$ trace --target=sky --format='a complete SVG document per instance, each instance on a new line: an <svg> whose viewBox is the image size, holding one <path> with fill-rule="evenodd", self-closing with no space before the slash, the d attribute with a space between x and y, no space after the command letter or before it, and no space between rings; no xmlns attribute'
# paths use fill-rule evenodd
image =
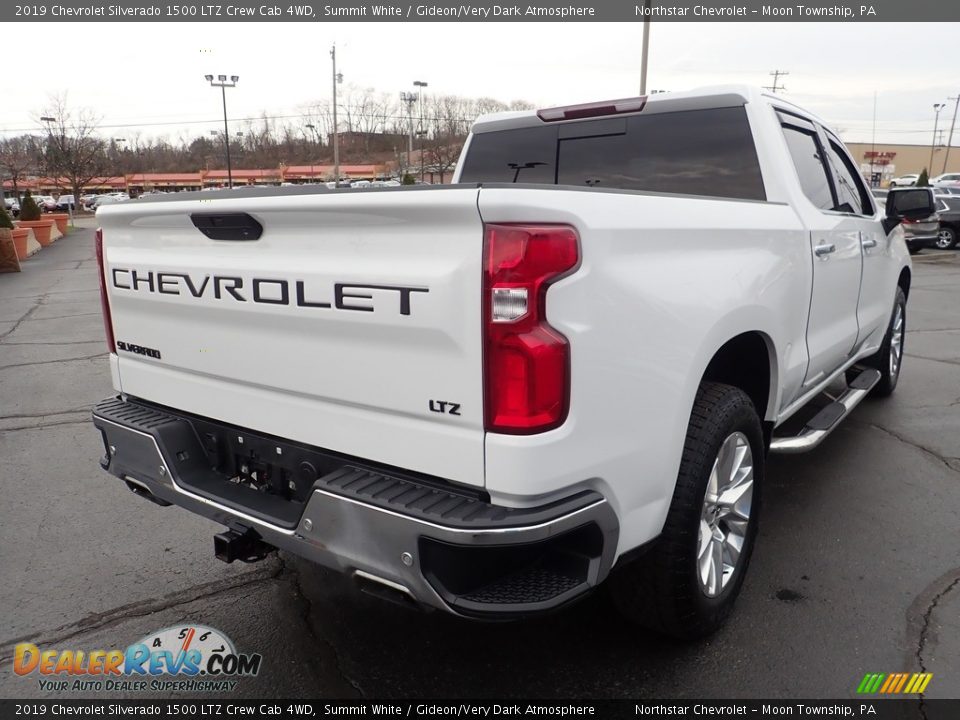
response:
<svg viewBox="0 0 960 720"><path fill-rule="evenodd" d="M221 94L206 83L205 73L239 75L238 87L226 91L230 117L298 115L309 102L331 97L329 46L338 44L338 68L347 84L393 93L413 90L414 79L429 82L427 92L526 100L542 107L638 95L642 23L187 23L20 23L4 35L5 57L42 58L8 74L0 107L0 138L38 130L38 119L52 95L66 93L70 107L93 109L100 118L103 136L120 136L140 130L143 136L199 136L221 127ZM724 83L770 84L775 68L790 73L781 79L786 97L823 117L849 141L871 141L876 93L876 142L929 144L933 137L934 103L949 103L940 116L940 128L948 128L960 86L960 75L940 50L955 46L956 27L949 23L698 23L652 22L648 90L681 90Z"/></svg>

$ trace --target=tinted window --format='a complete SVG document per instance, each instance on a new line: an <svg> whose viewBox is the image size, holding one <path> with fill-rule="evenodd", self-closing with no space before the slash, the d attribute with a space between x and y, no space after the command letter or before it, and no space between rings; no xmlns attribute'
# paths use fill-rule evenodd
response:
<svg viewBox="0 0 960 720"><path fill-rule="evenodd" d="M555 183L565 185L765 200L765 193L753 140L744 108L739 107L601 119L527 129L495 132L473 136L461 177L461 182L486 182Z"/></svg>
<svg viewBox="0 0 960 720"><path fill-rule="evenodd" d="M814 132L791 126L784 125L783 132L804 193L816 207L823 209L832 209L834 205L833 198L822 159L820 155L819 146Z"/></svg>
<svg viewBox="0 0 960 720"><path fill-rule="evenodd" d="M753 140L743 107L627 117L623 133L561 138L559 142L559 165L558 184L639 190L748 199L766 199ZM584 136L592 123L584 123L582 129Z"/></svg>
<svg viewBox="0 0 960 720"><path fill-rule="evenodd" d="M555 184L557 131L555 127L536 127L476 134L472 137L461 175L461 182L489 182L541 184Z"/></svg>
<svg viewBox="0 0 960 720"><path fill-rule="evenodd" d="M832 139L827 154L834 171L837 182L838 210L851 210L858 214L872 214L872 206L867 196L866 190L857 170L852 165L843 151ZM849 208L841 207L848 204Z"/></svg>

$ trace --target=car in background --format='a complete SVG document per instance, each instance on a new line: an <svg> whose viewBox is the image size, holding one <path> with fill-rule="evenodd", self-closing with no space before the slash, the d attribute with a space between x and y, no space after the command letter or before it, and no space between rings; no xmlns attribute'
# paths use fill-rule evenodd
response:
<svg viewBox="0 0 960 720"><path fill-rule="evenodd" d="M889 187L907 187L916 185L919 178L919 174L912 173L914 174L906 174L896 178L891 179Z"/></svg>
<svg viewBox="0 0 960 720"><path fill-rule="evenodd" d="M4 202L7 212L14 218L18 218L20 213L20 205L15 197L10 197L8 198L4 198Z"/></svg>
<svg viewBox="0 0 960 720"><path fill-rule="evenodd" d="M960 196L944 194L936 194L940 223L936 247L941 250L949 250L956 248L960 231Z"/></svg>
<svg viewBox="0 0 960 720"><path fill-rule="evenodd" d="M33 195L32 197L42 212L51 212L55 211L56 203L55 199L49 195Z"/></svg>
<svg viewBox="0 0 960 720"><path fill-rule="evenodd" d="M938 194L947 195L960 196L960 183L956 184L943 184L935 188L935 192Z"/></svg>
<svg viewBox="0 0 960 720"><path fill-rule="evenodd" d="M960 173L945 173L934 177L929 180L930 185L938 188L943 185L960 183Z"/></svg>
<svg viewBox="0 0 960 720"><path fill-rule="evenodd" d="M91 210L95 210L104 205L129 201L130 197L125 193L114 193L112 194L99 196L94 202L91 207Z"/></svg>
<svg viewBox="0 0 960 720"><path fill-rule="evenodd" d="M936 212L928 217L916 218L903 216L901 223L904 234L904 239L910 254L915 254L924 248L937 248L939 240L940 220L939 216ZM904 189L891 189L887 195L886 206L889 212L894 203L892 195L907 191ZM931 198L935 207L940 207L935 196ZM930 202L924 202L921 207L926 208L930 207ZM926 188L932 197L934 193L932 188ZM911 188L911 192L917 192Z"/></svg>
<svg viewBox="0 0 960 720"><path fill-rule="evenodd" d="M76 202L73 195L62 195L56 200L55 207L55 212L72 212L76 210Z"/></svg>

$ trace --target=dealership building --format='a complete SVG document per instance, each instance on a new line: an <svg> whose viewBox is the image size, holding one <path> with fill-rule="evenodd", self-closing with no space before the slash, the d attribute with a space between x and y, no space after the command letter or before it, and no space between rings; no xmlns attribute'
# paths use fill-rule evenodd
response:
<svg viewBox="0 0 960 720"><path fill-rule="evenodd" d="M870 178L872 174L876 180L879 175L878 183L885 185L891 178L911 173L919 173L926 168L931 177L947 172L960 172L960 148L950 148L949 154L945 145L939 145L933 148L933 160L931 165L931 145L852 143L846 144L865 177Z"/></svg>

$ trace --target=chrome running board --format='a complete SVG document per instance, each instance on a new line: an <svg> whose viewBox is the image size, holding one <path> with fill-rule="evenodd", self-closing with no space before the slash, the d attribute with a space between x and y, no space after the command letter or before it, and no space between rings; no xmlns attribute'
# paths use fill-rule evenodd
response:
<svg viewBox="0 0 960 720"><path fill-rule="evenodd" d="M806 452L818 446L867 395L880 379L880 372L875 369L865 369L848 385L848 389L833 402L823 408L812 418L807 423L798 435L787 437L773 437L769 449L770 453L793 454Z"/></svg>

